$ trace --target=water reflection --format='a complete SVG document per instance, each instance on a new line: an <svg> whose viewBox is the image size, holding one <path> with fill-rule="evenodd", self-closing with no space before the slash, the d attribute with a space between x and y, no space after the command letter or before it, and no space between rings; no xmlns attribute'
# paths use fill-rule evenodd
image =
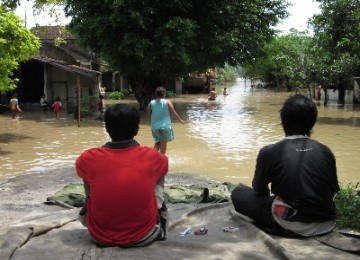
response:
<svg viewBox="0 0 360 260"><path fill-rule="evenodd" d="M168 154L170 161L170 172L177 172L204 176L223 181L251 183L255 165L256 156L259 149L265 145L275 142L283 138L278 112L282 104L291 93L276 93L261 91L252 91L244 86L243 81L227 86L230 94L226 96L218 95L217 101L208 101L206 95L181 95L172 100L181 117L186 120L186 124L182 125L174 120L174 127L176 139L168 144ZM55 119L53 113L49 112L26 112L23 118L14 120L7 114L0 114L0 180L29 171L44 171L51 168L73 165L75 159L82 151L91 147L103 145L108 139L102 122L92 119L82 120L80 129L72 115L62 114L60 120ZM357 158L360 154L360 149L358 142L360 135L359 129L360 124L359 111L350 106L340 107L333 105L326 107L320 105L318 122L314 129L313 137L329 146L333 151L337 159L340 181L344 183L358 181L357 171L358 167ZM151 134L149 116L142 113L140 131L136 138L142 145L153 146ZM132 100L121 101L137 106L136 102ZM224 86L219 86L216 92L221 93Z"/></svg>

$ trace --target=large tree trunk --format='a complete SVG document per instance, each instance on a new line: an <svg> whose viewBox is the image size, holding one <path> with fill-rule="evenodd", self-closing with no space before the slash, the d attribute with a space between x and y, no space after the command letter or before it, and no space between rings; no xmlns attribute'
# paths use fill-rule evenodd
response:
<svg viewBox="0 0 360 260"><path fill-rule="evenodd" d="M345 103L345 86L344 86L345 84L344 83L338 86L338 103L342 105L346 104Z"/></svg>
<svg viewBox="0 0 360 260"><path fill-rule="evenodd" d="M328 95L328 91L327 86L325 86L323 87L324 95L325 95L324 98L324 105L325 107L328 103L328 99L329 99Z"/></svg>
<svg viewBox="0 0 360 260"><path fill-rule="evenodd" d="M145 111L147 107L151 100L154 96L155 89L162 84L160 84L156 81L142 78L140 79L132 80L132 82L131 87L135 96L135 97L139 103L139 110L141 111Z"/></svg>

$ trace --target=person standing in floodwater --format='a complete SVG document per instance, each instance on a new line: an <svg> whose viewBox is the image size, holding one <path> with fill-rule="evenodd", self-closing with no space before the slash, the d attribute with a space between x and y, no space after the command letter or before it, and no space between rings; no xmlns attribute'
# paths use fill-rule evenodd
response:
<svg viewBox="0 0 360 260"><path fill-rule="evenodd" d="M98 117L98 119L102 119L103 118L104 110L104 105L105 107L104 101L104 97L101 93L99 96L99 98L96 103L98 112L99 112Z"/></svg>
<svg viewBox="0 0 360 260"><path fill-rule="evenodd" d="M40 104L43 110L43 111L47 111L48 109L48 105L45 94L44 93L40 99Z"/></svg>
<svg viewBox="0 0 360 260"><path fill-rule="evenodd" d="M215 90L215 88L212 88L208 96L208 100L211 101L212 101L216 100L217 96L217 94Z"/></svg>
<svg viewBox="0 0 360 260"><path fill-rule="evenodd" d="M315 99L316 101L320 101L321 97L321 85L320 85L316 87L316 92Z"/></svg>
<svg viewBox="0 0 360 260"><path fill-rule="evenodd" d="M54 110L55 115L56 119L59 119L59 115L60 109L62 105L60 99L60 97L56 97L55 101L52 106L52 107Z"/></svg>
<svg viewBox="0 0 360 260"><path fill-rule="evenodd" d="M171 101L165 99L166 90L162 87L158 87L155 91L156 98L149 103L148 108L148 113L151 114L151 123L152 135L155 141L154 148L164 154L166 153L167 146L167 142L172 141L175 137L174 132L172 126L170 114L174 115L183 125L184 122L177 113Z"/></svg>
<svg viewBox="0 0 360 260"><path fill-rule="evenodd" d="M19 118L23 113L24 112L20 109L18 99L18 95L16 94L14 94L9 104L11 112L12 112L12 118L15 119L15 117L17 114Z"/></svg>

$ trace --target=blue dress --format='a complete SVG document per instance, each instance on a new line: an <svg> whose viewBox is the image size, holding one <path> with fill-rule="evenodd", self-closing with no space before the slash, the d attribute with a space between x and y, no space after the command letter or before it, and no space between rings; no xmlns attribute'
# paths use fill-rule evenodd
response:
<svg viewBox="0 0 360 260"><path fill-rule="evenodd" d="M166 141L170 141L174 139L175 137L174 132L172 127L170 113L167 105L167 101L164 99L161 99L157 100L153 100L150 102L151 110L151 122L152 134L155 141L155 142Z"/></svg>

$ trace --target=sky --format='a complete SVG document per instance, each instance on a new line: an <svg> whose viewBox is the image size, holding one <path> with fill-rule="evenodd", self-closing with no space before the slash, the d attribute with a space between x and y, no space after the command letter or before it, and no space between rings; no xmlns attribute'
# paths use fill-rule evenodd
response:
<svg viewBox="0 0 360 260"><path fill-rule="evenodd" d="M285 20L276 28L285 32L289 31L292 27L300 31L303 31L307 29L307 22L309 18L310 18L314 15L320 13L319 4L315 2L312 1L314 0L287 0L293 5L288 8L289 16L286 20Z"/></svg>
<svg viewBox="0 0 360 260"><path fill-rule="evenodd" d="M59 22L54 18L56 17L51 17L45 12L44 12L39 15L34 16L33 13L32 6L32 2L28 2L27 0L20 0L20 5L15 11L17 15L25 21L25 16L26 18L26 28L31 29L29 28L35 27L37 23L38 24L42 26L48 25L59 25ZM70 22L70 19L65 17L65 15L63 15L60 19L60 24L64 24L64 25ZM57 9L61 10L61 7ZM63 11L59 13L63 14Z"/></svg>
<svg viewBox="0 0 360 260"><path fill-rule="evenodd" d="M287 32L292 28L302 31L307 30L307 20L315 14L319 13L320 11L317 3L310 0L287 0L293 5L288 9L290 16L279 25L277 29ZM54 18L52 18L45 14L34 17L32 13L32 4L24 0L20 0L21 4L19 8L16 9L16 14L23 19L25 19L25 12L26 14L26 27L29 29L35 26L36 22L42 25L57 25L57 24ZM62 24L66 24L71 20L64 17L60 20Z"/></svg>

